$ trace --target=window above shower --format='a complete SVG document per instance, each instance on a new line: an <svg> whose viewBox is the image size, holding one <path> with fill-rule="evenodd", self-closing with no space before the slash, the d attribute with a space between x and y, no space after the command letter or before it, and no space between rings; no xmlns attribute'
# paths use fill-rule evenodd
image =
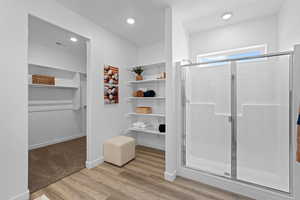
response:
<svg viewBox="0 0 300 200"><path fill-rule="evenodd" d="M197 55L197 61L198 63L211 62L222 60L231 59L236 59L246 57L253 57L262 55L267 53L267 44L266 44L261 45L244 47L244 48L233 49L222 51L209 53L207 54ZM258 59L251 59L239 61L237 62L250 62L263 60L260 58ZM218 62L220 63L216 63L210 64L211 66L222 65L226 64L226 62Z"/></svg>

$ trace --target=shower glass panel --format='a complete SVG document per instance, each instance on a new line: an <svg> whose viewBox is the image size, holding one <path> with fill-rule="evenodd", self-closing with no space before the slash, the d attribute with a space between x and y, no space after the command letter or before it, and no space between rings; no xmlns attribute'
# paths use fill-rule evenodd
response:
<svg viewBox="0 0 300 200"><path fill-rule="evenodd" d="M290 192L290 162L291 158L290 149L290 87L291 55L287 54L272 55L256 59L243 59L226 62L222 61L208 65L201 64L181 67L183 77L184 127L184 142L185 150L183 156L185 167L220 176L224 176L235 180L284 192Z"/></svg>
<svg viewBox="0 0 300 200"><path fill-rule="evenodd" d="M186 154L185 158L187 167L223 176L230 176L231 170L231 115L231 68L229 64L222 63L217 65L205 65L182 69L185 77L185 109L186 145Z"/></svg>
<svg viewBox="0 0 300 200"><path fill-rule="evenodd" d="M265 58L256 61L246 62L237 62L236 66L237 106L237 129L236 133L237 175L238 180L244 181L271 188L282 191L289 192L289 158L290 154L289 137L289 56L280 56L278 57Z"/></svg>

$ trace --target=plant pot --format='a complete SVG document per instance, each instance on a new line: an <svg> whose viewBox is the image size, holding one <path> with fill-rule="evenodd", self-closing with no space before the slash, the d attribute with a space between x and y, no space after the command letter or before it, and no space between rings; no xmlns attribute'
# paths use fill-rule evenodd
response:
<svg viewBox="0 0 300 200"><path fill-rule="evenodd" d="M136 75L136 79L137 81L142 80L143 80L143 76L141 75Z"/></svg>

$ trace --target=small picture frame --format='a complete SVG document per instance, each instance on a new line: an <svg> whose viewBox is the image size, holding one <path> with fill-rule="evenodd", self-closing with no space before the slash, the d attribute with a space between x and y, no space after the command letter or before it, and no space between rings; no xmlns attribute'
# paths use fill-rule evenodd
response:
<svg viewBox="0 0 300 200"><path fill-rule="evenodd" d="M104 84L109 84L118 85L119 83L119 69L118 67L114 67L109 65L105 65L104 68Z"/></svg>
<svg viewBox="0 0 300 200"><path fill-rule="evenodd" d="M109 85L105 84L104 87L104 103L107 104L118 104L119 102L119 86L113 85Z"/></svg>

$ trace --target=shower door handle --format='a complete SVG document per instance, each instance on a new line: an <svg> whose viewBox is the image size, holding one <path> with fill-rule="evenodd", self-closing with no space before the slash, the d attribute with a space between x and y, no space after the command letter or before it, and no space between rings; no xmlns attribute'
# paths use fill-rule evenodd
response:
<svg viewBox="0 0 300 200"><path fill-rule="evenodd" d="M233 117L232 116L228 116L228 122L231 123L232 123L233 119Z"/></svg>

